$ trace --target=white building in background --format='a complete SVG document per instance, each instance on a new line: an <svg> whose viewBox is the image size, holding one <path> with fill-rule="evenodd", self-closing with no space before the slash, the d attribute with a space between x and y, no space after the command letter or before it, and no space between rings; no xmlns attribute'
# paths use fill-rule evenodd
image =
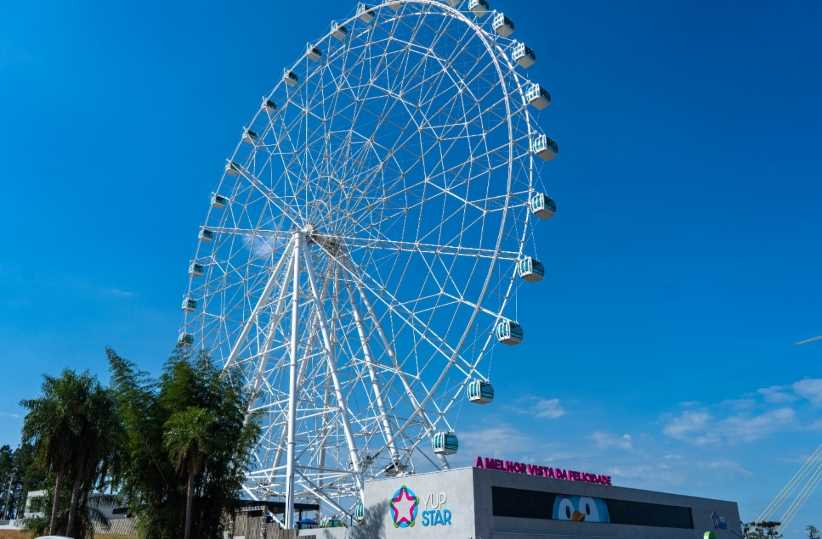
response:
<svg viewBox="0 0 822 539"><path fill-rule="evenodd" d="M46 490L35 490L27 493L23 517L24 519L45 518L45 511L48 504L47 496L48 494Z"/></svg>

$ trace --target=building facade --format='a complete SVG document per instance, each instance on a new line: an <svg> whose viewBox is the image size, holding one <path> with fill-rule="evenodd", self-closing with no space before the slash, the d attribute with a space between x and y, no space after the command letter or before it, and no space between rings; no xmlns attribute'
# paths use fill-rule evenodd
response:
<svg viewBox="0 0 822 539"><path fill-rule="evenodd" d="M741 536L737 503L611 486L609 477L574 472L569 476L557 470L558 479L546 473L526 473L525 469L490 469L477 467L373 481L366 485L365 519L359 527L363 537L394 539L441 538L480 539L565 539L575 538L688 539L703 538L708 533L717 539L729 539Z"/></svg>

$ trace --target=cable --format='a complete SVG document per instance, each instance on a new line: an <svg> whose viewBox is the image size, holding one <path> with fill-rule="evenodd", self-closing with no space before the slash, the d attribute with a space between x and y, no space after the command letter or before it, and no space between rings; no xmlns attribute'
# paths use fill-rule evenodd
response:
<svg viewBox="0 0 822 539"><path fill-rule="evenodd" d="M822 443L811 454L804 462L800 468L765 508L761 512L756 519L756 521L762 521L766 520L783 505L787 497L795 488L797 484L799 484L801 479L806 479L809 474L807 473L822 456Z"/></svg>

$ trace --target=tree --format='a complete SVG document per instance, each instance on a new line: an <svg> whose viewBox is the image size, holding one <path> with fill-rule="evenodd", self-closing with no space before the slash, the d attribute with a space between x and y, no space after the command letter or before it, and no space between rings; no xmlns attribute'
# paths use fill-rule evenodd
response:
<svg viewBox="0 0 822 539"><path fill-rule="evenodd" d="M197 407L190 407L183 411L174 413L165 424L164 445L175 465L177 471L187 475L186 488L186 506L184 539L190 539L190 524L193 496L194 480L201 471L211 449L212 427L215 422L207 410Z"/></svg>
<svg viewBox="0 0 822 539"><path fill-rule="evenodd" d="M111 349L107 351L112 374L112 384L124 429L124 463L122 478L122 491L137 518L141 535L147 539L177 539L184 537L215 539L222 537L223 515L232 510L243 480L250 452L259 434L259 428L255 420L246 421L248 398L239 386L212 364L208 357L202 354L192 358L186 348L180 347L171 355L159 379L153 379Z"/></svg>
<svg viewBox="0 0 822 539"><path fill-rule="evenodd" d="M60 378L46 376L42 385L42 397L35 399L22 401L21 405L28 409L23 428L23 442L32 443L36 448L38 458L54 476L51 510L48 531L54 534L58 509L58 502L63 480L73 457L75 447L82 442L79 436L79 412L88 389L92 382L89 376L79 376L72 371L66 370Z"/></svg>
<svg viewBox="0 0 822 539"><path fill-rule="evenodd" d="M87 516L89 495L96 489L103 489L112 480L118 459L121 436L120 424L112 394L88 373L79 374L67 369L59 378L45 376L41 398L23 401L22 405L28 409L23 428L23 442L34 444L37 461L53 474L52 503L47 530L54 535L60 528L72 537L81 538L93 534ZM78 520L78 513L84 516ZM64 510L59 511L62 503Z"/></svg>
<svg viewBox="0 0 822 539"><path fill-rule="evenodd" d="M0 449L0 519L10 518L10 503L12 499L12 490L14 482L14 472L13 453L9 445L3 445Z"/></svg>
<svg viewBox="0 0 822 539"><path fill-rule="evenodd" d="M808 539L820 539L820 534L818 529L813 525L809 525L805 528L808 533Z"/></svg>

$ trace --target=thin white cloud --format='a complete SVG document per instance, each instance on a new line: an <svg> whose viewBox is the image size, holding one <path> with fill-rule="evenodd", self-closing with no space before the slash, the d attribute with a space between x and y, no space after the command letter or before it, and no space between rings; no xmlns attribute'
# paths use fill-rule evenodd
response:
<svg viewBox="0 0 822 539"><path fill-rule="evenodd" d="M796 395L792 394L790 388L783 386L769 386L771 387L761 388L756 392L763 397L767 403L785 403L797 401Z"/></svg>
<svg viewBox="0 0 822 539"><path fill-rule="evenodd" d="M22 419L23 416L19 413L5 412L0 411L0 417L3 417L15 419Z"/></svg>
<svg viewBox="0 0 822 539"><path fill-rule="evenodd" d="M599 450L600 449L620 449L628 451L633 449L633 440L630 434L618 435L606 432L596 431L590 436Z"/></svg>
<svg viewBox="0 0 822 539"><path fill-rule="evenodd" d="M558 398L545 399L541 398L536 398L531 407L531 412L536 418L552 419L556 419L565 415L566 411L562 406Z"/></svg>
<svg viewBox="0 0 822 539"><path fill-rule="evenodd" d="M748 477L753 476L752 472L737 462L727 459L718 459L716 460L697 462L697 468L718 472L726 472L733 475Z"/></svg>
<svg viewBox="0 0 822 539"><path fill-rule="evenodd" d="M535 446L535 441L525 434L509 426L496 426L488 428L471 431L461 431L459 435L461 452L471 456L480 455L492 457L509 456L521 453Z"/></svg>
<svg viewBox="0 0 822 539"><path fill-rule="evenodd" d="M246 246L253 254L256 258L266 258L272 255L272 253L281 249L285 246L286 241L277 237L276 235L272 235L268 236L244 236L243 240Z"/></svg>
<svg viewBox="0 0 822 539"><path fill-rule="evenodd" d="M685 411L680 414L669 419L662 430L668 437L700 446L722 443L732 444L740 442L752 442L766 437L776 432L782 431L792 427L796 424L796 413L791 407L784 407L758 414L740 414L718 419L706 410L696 411Z"/></svg>
<svg viewBox="0 0 822 539"><path fill-rule="evenodd" d="M136 296L136 293L131 291L115 287L101 289L105 295L116 298L128 299Z"/></svg>
<svg viewBox="0 0 822 539"><path fill-rule="evenodd" d="M519 398L514 405L509 408L513 411L518 414L540 419L557 419L566 415L566 411L559 398L548 398L532 395L526 395Z"/></svg>
<svg viewBox="0 0 822 539"><path fill-rule="evenodd" d="M818 379L804 379L794 383L792 387L795 393L801 397L809 401L815 405L822 405L822 379L816 378Z"/></svg>
<svg viewBox="0 0 822 539"><path fill-rule="evenodd" d="M720 426L721 431L731 442L735 441L750 442L758 440L792 425L796 422L796 412L791 408L785 407L752 416L735 416L725 419Z"/></svg>
<svg viewBox="0 0 822 539"><path fill-rule="evenodd" d="M677 440L684 441L698 445L705 445L718 442L718 435L712 431L713 417L707 411L701 410L687 410L669 420L662 430L668 436Z"/></svg>

